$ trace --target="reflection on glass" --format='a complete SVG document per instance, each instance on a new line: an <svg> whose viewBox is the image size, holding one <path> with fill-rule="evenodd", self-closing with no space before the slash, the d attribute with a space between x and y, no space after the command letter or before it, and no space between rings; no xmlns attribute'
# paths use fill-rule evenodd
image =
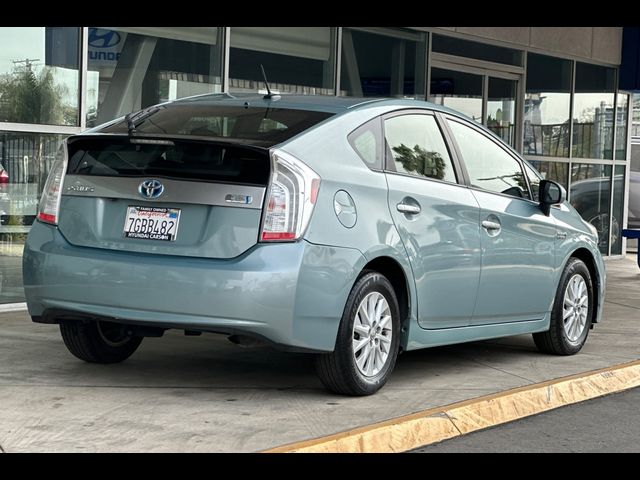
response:
<svg viewBox="0 0 640 480"><path fill-rule="evenodd" d="M424 98L425 84L424 76L426 52L426 35L423 33L400 30L389 29L376 33L345 28L342 34L341 95L357 96L410 97Z"/></svg>
<svg viewBox="0 0 640 480"><path fill-rule="evenodd" d="M539 201L539 188L541 179L537 172L535 172L525 161L524 165L524 169L527 175L529 182L532 196L532 200Z"/></svg>
<svg viewBox="0 0 640 480"><path fill-rule="evenodd" d="M628 113L629 95L620 93L619 92L617 100L617 112L616 143L615 160L626 160L627 134L627 123Z"/></svg>
<svg viewBox="0 0 640 480"><path fill-rule="evenodd" d="M631 136L640 136L640 94L633 94L632 126Z"/></svg>
<svg viewBox="0 0 640 480"><path fill-rule="evenodd" d="M87 126L93 126L151 105L192 95L221 92L221 73L222 29L217 27L115 27L109 30L103 27L90 27L88 42L87 110Z"/></svg>
<svg viewBox="0 0 640 480"><path fill-rule="evenodd" d="M489 78L487 108L487 127L495 133L507 143L514 147L515 133L515 123L516 81L497 78Z"/></svg>
<svg viewBox="0 0 640 480"><path fill-rule="evenodd" d="M333 95L335 91L334 78L334 46L335 27L231 27L229 70L230 91L255 93L262 90L266 91L260 65L264 67L271 89L280 93L319 94Z"/></svg>
<svg viewBox="0 0 640 480"><path fill-rule="evenodd" d="M571 74L571 61L547 56L529 53L527 59L527 71L524 122L524 154L561 157L569 157L569 129Z"/></svg>
<svg viewBox="0 0 640 480"><path fill-rule="evenodd" d="M576 75L573 116L573 143L572 156L578 158L613 159L613 117L614 111L615 69L577 62L576 67Z"/></svg>
<svg viewBox="0 0 640 480"><path fill-rule="evenodd" d="M542 174L543 178L548 180L552 180L562 185L566 190L568 187L568 178L569 164L562 162L548 161L528 160L538 172Z"/></svg>
<svg viewBox="0 0 640 480"><path fill-rule="evenodd" d="M573 163L571 169L571 175L570 202L585 220L593 225L598 230L599 238L598 246L602 253L607 254L609 239L609 218L611 194L611 177L612 167L608 165Z"/></svg>
<svg viewBox="0 0 640 480"><path fill-rule="evenodd" d="M25 240L31 224L34 222L41 191L63 136L57 135L28 133L0 132L0 274L0 303L24 302L24 296L22 288L21 259Z"/></svg>
<svg viewBox="0 0 640 480"><path fill-rule="evenodd" d="M631 144L631 156L628 192L629 197L628 206L628 228L635 229L640 229L640 144Z"/></svg>
<svg viewBox="0 0 640 480"><path fill-rule="evenodd" d="M431 68L430 95L429 99L431 102L449 107L465 114L474 120L480 123L482 122L482 76L478 75L436 68Z"/></svg>
<svg viewBox="0 0 640 480"><path fill-rule="evenodd" d="M385 138L395 164L396 171L417 176L422 176L456 183L456 179L451 160L441 133L434 118L429 115L401 115L385 120Z"/></svg>
<svg viewBox="0 0 640 480"><path fill-rule="evenodd" d="M613 206L611 224L611 254L622 254L622 236L623 218L624 196L625 172L625 167L621 165L615 166L615 171L613 185Z"/></svg>
<svg viewBox="0 0 640 480"><path fill-rule="evenodd" d="M452 132L461 151L468 172L471 185L478 188L522 198L530 198L526 180L518 161L486 136L456 121L449 121Z"/></svg>
<svg viewBox="0 0 640 480"><path fill-rule="evenodd" d="M521 51L508 48L501 47L445 36L434 34L433 39L432 51L440 53L478 59L493 62L521 66L523 55Z"/></svg>
<svg viewBox="0 0 640 480"><path fill-rule="evenodd" d="M75 27L3 27L0 31L0 122L59 125L78 126L79 50L79 29Z"/></svg>

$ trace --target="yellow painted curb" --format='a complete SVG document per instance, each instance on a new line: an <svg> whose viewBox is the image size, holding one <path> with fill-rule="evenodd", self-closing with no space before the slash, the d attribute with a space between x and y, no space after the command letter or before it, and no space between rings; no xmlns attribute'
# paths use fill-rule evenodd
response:
<svg viewBox="0 0 640 480"><path fill-rule="evenodd" d="M324 437L294 443L267 450L264 453L388 453L405 451L425 445L578 402L640 386L640 361L627 363L531 385L427 410Z"/></svg>

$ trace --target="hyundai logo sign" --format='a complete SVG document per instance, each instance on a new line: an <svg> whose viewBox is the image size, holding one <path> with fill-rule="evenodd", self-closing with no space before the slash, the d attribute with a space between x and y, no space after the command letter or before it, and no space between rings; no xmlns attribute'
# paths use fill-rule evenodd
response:
<svg viewBox="0 0 640 480"><path fill-rule="evenodd" d="M151 180L146 180L141 183L138 188L138 192L140 196L146 199L153 199L157 198L163 194L164 188L163 184L159 180L153 179L149 179Z"/></svg>
<svg viewBox="0 0 640 480"><path fill-rule="evenodd" d="M97 48L108 48L112 47L116 45L120 42L121 38L120 34L118 32L111 30L93 28L89 30L89 34L88 43L90 47Z"/></svg>

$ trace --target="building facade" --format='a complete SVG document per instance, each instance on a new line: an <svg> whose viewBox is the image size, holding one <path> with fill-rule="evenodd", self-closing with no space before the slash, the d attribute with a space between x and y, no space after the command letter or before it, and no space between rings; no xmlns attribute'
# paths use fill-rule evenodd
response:
<svg viewBox="0 0 640 480"><path fill-rule="evenodd" d="M272 89L282 93L419 98L455 108L488 127L532 162L545 176L566 186L572 204L600 233L600 248L604 255L623 255L624 241L620 234L628 215L630 166L640 172L640 166L630 154L632 92L618 89L622 44L622 27L365 27L0 27L0 299L3 304L23 303L20 261L25 238L34 220L39 196L61 139L145 106L191 95L218 92L256 92L264 89L260 65L264 66Z"/></svg>

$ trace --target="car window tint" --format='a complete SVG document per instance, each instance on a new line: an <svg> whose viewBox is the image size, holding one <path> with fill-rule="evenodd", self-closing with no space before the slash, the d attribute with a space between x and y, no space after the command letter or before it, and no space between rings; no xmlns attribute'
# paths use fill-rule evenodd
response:
<svg viewBox="0 0 640 480"><path fill-rule="evenodd" d="M430 115L414 114L410 114L393 117L385 120L385 137L389 154L393 160L397 172L408 174L421 177L425 177L456 183L456 178L452 162L440 130L434 117Z"/></svg>
<svg viewBox="0 0 640 480"><path fill-rule="evenodd" d="M136 133L175 136L196 136L243 140L247 143L263 146L269 146L281 143L331 117L332 113L282 108L266 108L259 106L236 106L204 104L200 105L176 103L151 107L133 114L130 118L136 128ZM100 129L101 133L129 134L129 124L123 119Z"/></svg>
<svg viewBox="0 0 640 480"><path fill-rule="evenodd" d="M525 171L527 175L532 192L532 196L534 201L539 201L539 187L541 179L540 175L531 167L525 162L524 165Z"/></svg>
<svg viewBox="0 0 640 480"><path fill-rule="evenodd" d="M469 175L469 179L472 186L494 192L506 194L521 198L530 198L526 181L519 162L488 137L477 131L456 121L448 121L461 153Z"/></svg>
<svg viewBox="0 0 640 480"><path fill-rule="evenodd" d="M348 140L353 148L367 165L371 168L380 169L382 162L380 134L380 119L376 118L359 127L348 136Z"/></svg>

